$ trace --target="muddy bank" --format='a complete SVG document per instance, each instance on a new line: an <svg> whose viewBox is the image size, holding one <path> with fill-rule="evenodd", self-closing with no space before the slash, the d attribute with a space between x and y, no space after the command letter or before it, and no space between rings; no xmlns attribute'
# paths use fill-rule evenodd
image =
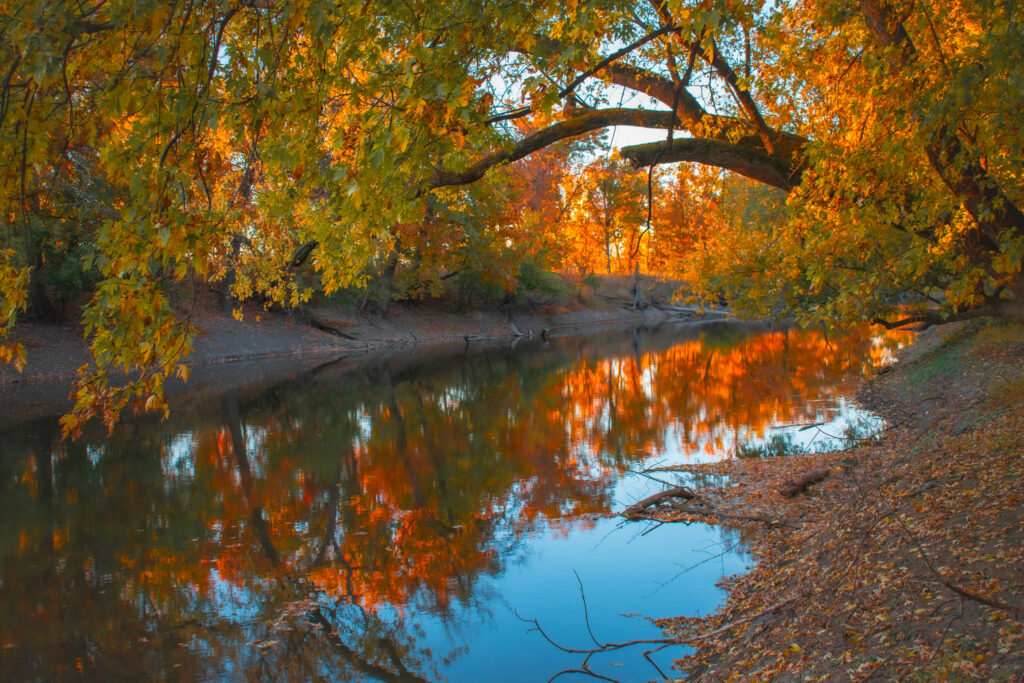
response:
<svg viewBox="0 0 1024 683"><path fill-rule="evenodd" d="M707 485L694 491L697 498L669 499L644 513L665 521L702 520L752 527L756 565L750 573L728 580L729 600L719 612L705 619L671 619L660 622L667 634L697 646L696 654L680 662L684 674L695 680L1019 680L1024 671L1024 440L1024 327L979 323L930 331L861 390L860 401L887 418L889 426L879 437L844 452L783 458L733 461L689 468ZM789 498L782 494L787 484L814 470L825 470L828 475ZM707 502L707 514L694 509L696 501Z"/></svg>
<svg viewBox="0 0 1024 683"><path fill-rule="evenodd" d="M301 312L280 313L250 310L241 321L208 312L198 314L194 319L196 334L193 352L186 361L192 373L187 385L175 379L167 384L168 397L219 390L252 383L256 376L269 383L300 375L322 365L350 358L353 362L390 353L423 353L440 349L515 344L525 339L583 334L599 329L697 320L693 313L672 307L650 307L639 312L619 307L581 307L507 313L497 310L479 310L461 313L439 307L393 304L387 316L361 316L339 309L320 307ZM11 339L25 345L29 362L20 374L10 365L0 365L0 427L40 417L64 413L71 405L68 396L77 368L89 361L89 352L79 327L20 323ZM699 317L703 320L722 320L726 314L713 311Z"/></svg>

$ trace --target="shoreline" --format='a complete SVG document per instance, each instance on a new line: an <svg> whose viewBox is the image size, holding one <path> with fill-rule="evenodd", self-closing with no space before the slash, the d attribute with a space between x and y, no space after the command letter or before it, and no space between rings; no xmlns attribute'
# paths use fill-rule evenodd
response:
<svg viewBox="0 0 1024 683"><path fill-rule="evenodd" d="M540 337L542 329L551 338L584 334L601 330L670 323L725 321L729 314L717 310L699 317L673 307L650 307L636 312L619 308L561 307L545 311L523 311L507 315L499 310L455 312L438 307L396 304L385 317L361 316L336 308L318 307L306 313L247 311L244 320L206 313L196 317L193 351L184 362L191 369L188 383L171 377L164 387L170 400L197 391L244 384L253 380L280 381L324 365L352 359L371 359L395 352L436 352L470 346L500 346ZM30 420L62 414L73 405L68 397L78 367L89 361L88 346L77 325L51 325L24 322L16 327L10 341L24 343L29 360L21 373L9 365L0 365L0 428L7 428Z"/></svg>
<svg viewBox="0 0 1024 683"><path fill-rule="evenodd" d="M884 417L888 425L879 436L845 451L752 460L736 460L677 469L729 477L728 486L694 492L715 512L699 516L666 506L650 508L648 518L663 521L701 521L757 529L749 551L756 562L748 572L722 580L729 597L717 612L702 618L671 618L657 621L669 637L694 645L697 651L676 663L688 680L947 680L1017 680L1024 672L1024 499L1019 492L1024 476L1024 327L977 321L929 331L899 354L898 362L864 383L856 397L861 404ZM789 498L780 492L791 482L815 471L828 475Z"/></svg>

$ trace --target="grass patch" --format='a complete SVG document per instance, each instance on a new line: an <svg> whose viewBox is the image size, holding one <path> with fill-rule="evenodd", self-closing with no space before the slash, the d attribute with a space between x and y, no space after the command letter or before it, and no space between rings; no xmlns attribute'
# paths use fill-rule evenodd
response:
<svg viewBox="0 0 1024 683"><path fill-rule="evenodd" d="M951 374L961 365L967 351L971 346L985 324L980 319L968 323L944 336L942 340L926 351L918 358L908 373L908 378L911 382L921 384L930 383L943 376Z"/></svg>

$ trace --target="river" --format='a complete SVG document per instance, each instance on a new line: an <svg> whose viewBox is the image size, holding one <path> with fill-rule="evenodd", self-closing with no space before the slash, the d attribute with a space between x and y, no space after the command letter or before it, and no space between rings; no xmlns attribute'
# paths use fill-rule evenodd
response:
<svg viewBox="0 0 1024 683"><path fill-rule="evenodd" d="M168 420L145 417L125 420L111 435L97 429L70 443L60 440L56 416L25 423L0 436L0 679L363 680L537 681L578 678L583 656L558 650L544 636L572 648L661 635L647 618L707 614L724 598L717 582L745 569L744 531L718 526L624 522L616 512L683 475L648 469L770 450L835 446L849 430L871 431L878 423L848 400L858 381L887 356L893 343L864 332L841 336L717 323L607 332L507 346L392 355L329 364L279 382L259 376L223 394L208 389L177 401ZM643 646L591 657L591 671L615 680L652 680L667 675L684 649L673 645L645 659Z"/></svg>

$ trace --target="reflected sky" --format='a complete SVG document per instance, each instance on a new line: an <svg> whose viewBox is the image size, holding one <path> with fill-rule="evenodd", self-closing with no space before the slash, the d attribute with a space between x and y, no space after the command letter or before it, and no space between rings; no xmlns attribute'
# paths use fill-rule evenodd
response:
<svg viewBox="0 0 1024 683"><path fill-rule="evenodd" d="M715 582L744 568L743 532L700 524L650 527L608 516L663 485L641 473L648 467L721 458L779 437L815 448L863 417L847 399L856 383L900 343L897 337L758 329L722 324L641 329L428 356L409 353L325 366L298 378L177 404L170 420L128 419L111 435L88 431L77 443L60 442L56 418L33 421L3 435L0 472L0 677L6 680L60 677L317 680L545 680L581 660L553 648L516 615L539 620L551 637L573 648L591 643L584 618L583 595L595 635L606 642L659 636L644 618L709 612L723 598ZM591 661L596 672L620 680L649 680L661 674L637 650L604 655ZM679 648L659 652L654 661L667 674Z"/></svg>

